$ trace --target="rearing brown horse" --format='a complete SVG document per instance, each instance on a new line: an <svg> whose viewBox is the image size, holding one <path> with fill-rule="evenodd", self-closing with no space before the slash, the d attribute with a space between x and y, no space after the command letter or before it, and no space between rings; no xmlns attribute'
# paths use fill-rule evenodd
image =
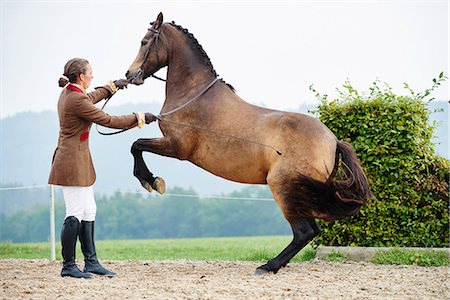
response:
<svg viewBox="0 0 450 300"><path fill-rule="evenodd" d="M139 139L133 145L131 151L135 159L134 174L148 191L155 189L162 194L166 190L163 178L156 177L148 170L142 156L143 150L161 155L189 161L218 176L241 183L268 184L275 200L292 228L294 239L279 255L258 268L256 273L276 272L285 265L310 241L321 231L315 223L315 218L331 221L355 215L371 194L366 177L355 153L350 144L338 141L334 134L322 123L316 119L303 114L279 111L258 107L245 102L236 94L231 86L219 80L206 53L195 38L185 29L173 23L163 23L163 16L161 12L142 40L139 52L126 75L131 83L139 85L147 78L163 67L167 67L166 98L159 116L159 124L163 138ZM340 180L334 177L339 168L339 156L342 156L342 174Z"/></svg>

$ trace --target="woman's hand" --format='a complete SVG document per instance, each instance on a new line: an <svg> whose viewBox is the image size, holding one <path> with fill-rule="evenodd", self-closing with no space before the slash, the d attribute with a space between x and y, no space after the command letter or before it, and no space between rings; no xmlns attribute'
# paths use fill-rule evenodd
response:
<svg viewBox="0 0 450 300"><path fill-rule="evenodd" d="M156 121L158 118L154 115L152 113L148 113L138 112L139 113L134 113L136 117L137 121L137 125L140 129L141 128L146 124L150 124L152 122Z"/></svg>
<svg viewBox="0 0 450 300"><path fill-rule="evenodd" d="M128 80L124 79L120 79L113 81L114 84L118 89L122 89L127 88L128 83L129 84Z"/></svg>
<svg viewBox="0 0 450 300"><path fill-rule="evenodd" d="M145 123L148 124L157 120L157 117L154 115L150 113L145 113Z"/></svg>

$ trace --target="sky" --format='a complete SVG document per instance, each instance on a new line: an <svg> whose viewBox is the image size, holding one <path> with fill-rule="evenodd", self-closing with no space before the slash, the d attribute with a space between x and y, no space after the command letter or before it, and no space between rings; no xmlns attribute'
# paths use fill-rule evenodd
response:
<svg viewBox="0 0 450 300"><path fill-rule="evenodd" d="M318 102L309 87L312 83L321 94L336 95L335 89L343 85L347 78L358 89L367 90L376 78L393 86L395 92L406 94L402 83L407 82L415 91L422 91L431 86L431 81L442 71L449 75L449 1L220 1L9 1L1 0L1 50L0 117L4 118L20 112L31 111L55 110L60 90L57 84L65 63L74 56L88 59L93 67L94 77L91 87L105 84L108 80L122 78L137 55L141 39L159 12L163 12L165 22L174 21L194 34L210 58L219 76L235 87L239 96L250 103L282 110L294 110L303 105L313 105ZM164 83L148 78L143 86L132 86L114 96L111 105L153 102L164 103ZM432 95L438 99L449 99L448 83L446 83ZM164 68L157 75L165 77Z"/></svg>

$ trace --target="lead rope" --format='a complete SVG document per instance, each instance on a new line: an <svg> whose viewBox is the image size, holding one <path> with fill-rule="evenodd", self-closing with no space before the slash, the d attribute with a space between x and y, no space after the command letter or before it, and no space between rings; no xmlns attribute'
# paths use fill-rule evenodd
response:
<svg viewBox="0 0 450 300"><path fill-rule="evenodd" d="M96 122L96 129L99 134L107 136L118 134L124 132L137 126L137 124L130 127L126 127L120 130L113 132L102 132L98 129L98 125ZM115 93L113 93L108 98L107 97L105 102L101 108L101 110L103 110L111 98Z"/></svg>

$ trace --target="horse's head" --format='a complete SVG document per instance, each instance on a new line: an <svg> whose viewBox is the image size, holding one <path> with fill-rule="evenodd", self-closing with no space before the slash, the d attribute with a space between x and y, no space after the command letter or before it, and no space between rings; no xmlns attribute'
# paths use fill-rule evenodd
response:
<svg viewBox="0 0 450 300"><path fill-rule="evenodd" d="M151 25L143 39L141 41L141 45L137 56L132 64L126 74L127 79L133 84L139 85L144 83L145 79L153 74L163 67L167 65L167 58L168 58L166 49L162 46L160 33L163 28L163 14L159 13L158 17L154 22L150 23Z"/></svg>

